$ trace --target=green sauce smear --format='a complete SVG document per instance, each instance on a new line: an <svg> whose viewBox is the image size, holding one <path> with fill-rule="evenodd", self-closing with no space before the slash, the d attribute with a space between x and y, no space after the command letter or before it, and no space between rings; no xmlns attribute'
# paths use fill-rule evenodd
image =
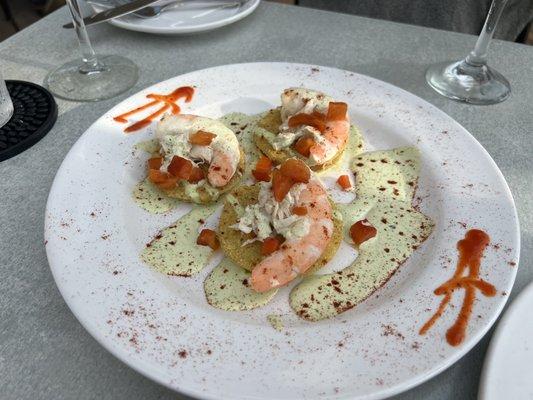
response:
<svg viewBox="0 0 533 400"><path fill-rule="evenodd" d="M250 288L249 283L251 273L236 265L228 258L224 258L220 264L216 267L206 279L204 283L204 289L208 303L214 307L228 311L238 311L249 310L260 307L268 303L277 293L277 288L264 293L259 293Z"/></svg>
<svg viewBox="0 0 533 400"><path fill-rule="evenodd" d="M267 316L267 320L274 329L280 332L282 332L284 328L284 325L281 316L276 314L271 314Z"/></svg>
<svg viewBox="0 0 533 400"><path fill-rule="evenodd" d="M155 153L159 151L159 143L157 139L152 139L141 142L140 142L134 145L134 149L144 151L151 154Z"/></svg>
<svg viewBox="0 0 533 400"><path fill-rule="evenodd" d="M190 212L181 218L173 225L161 231L147 246L141 255L141 259L155 270L164 274L178 276L191 276L201 271L208 263L213 253L212 249L206 246L197 245L196 241L199 233L199 229L205 220L214 212L216 205L210 205L208 206L194 206Z"/></svg>
<svg viewBox="0 0 533 400"><path fill-rule="evenodd" d="M364 150L364 144L363 137L360 130L354 125L350 126L348 142L345 149L340 161L332 168L336 169L343 166L348 166L353 157L363 152Z"/></svg>
<svg viewBox="0 0 533 400"><path fill-rule="evenodd" d="M181 203L177 200L169 197L146 178L134 187L132 195L137 205L149 213L158 214L164 213L169 211Z"/></svg>

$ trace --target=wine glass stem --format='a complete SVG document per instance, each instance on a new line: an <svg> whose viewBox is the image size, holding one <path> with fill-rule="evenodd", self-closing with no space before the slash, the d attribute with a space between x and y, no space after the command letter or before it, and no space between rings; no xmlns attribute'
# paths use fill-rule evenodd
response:
<svg viewBox="0 0 533 400"><path fill-rule="evenodd" d="M83 64L80 68L80 72L85 73L97 72L101 70L101 66L93 49L84 23L78 0L67 0L67 3L72 16L74 27L78 38Z"/></svg>
<svg viewBox="0 0 533 400"><path fill-rule="evenodd" d="M487 53L489 45L494 33L497 24L505 6L508 0L493 0L483 27L481 34L480 34L473 50L469 54L466 59L466 63L476 66L486 65L487 61Z"/></svg>

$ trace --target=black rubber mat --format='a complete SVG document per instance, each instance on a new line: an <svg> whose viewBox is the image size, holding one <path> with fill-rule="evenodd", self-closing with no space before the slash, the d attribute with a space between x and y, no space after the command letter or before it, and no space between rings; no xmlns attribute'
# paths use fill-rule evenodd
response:
<svg viewBox="0 0 533 400"><path fill-rule="evenodd" d="M14 109L13 115L6 125L0 128L0 161L10 158L22 152L32 146L48 133L53 126L57 118L57 105L52 95L45 88L30 82L7 80L6 84L13 103Z"/></svg>

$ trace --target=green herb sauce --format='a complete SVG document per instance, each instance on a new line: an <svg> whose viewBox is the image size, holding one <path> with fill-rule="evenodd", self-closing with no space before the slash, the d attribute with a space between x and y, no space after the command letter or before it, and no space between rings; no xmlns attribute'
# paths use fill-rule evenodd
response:
<svg viewBox="0 0 533 400"><path fill-rule="evenodd" d="M280 332L282 332L284 328L284 325L282 319L280 315L272 314L268 315L267 316L267 320L274 329Z"/></svg>
<svg viewBox="0 0 533 400"><path fill-rule="evenodd" d="M139 207L150 213L159 214L167 212L181 203L177 200L169 197L146 178L135 186L132 193L134 200Z"/></svg>
<svg viewBox="0 0 533 400"><path fill-rule="evenodd" d="M212 249L206 246L197 245L196 242L200 228L205 220L213 213L216 207L214 204L207 206L196 206L187 214L181 218L173 225L161 231L147 246L141 255L141 259L157 271L164 274L179 276L190 276L195 274L202 270L208 263L213 253Z"/></svg>
<svg viewBox="0 0 533 400"><path fill-rule="evenodd" d="M277 288L264 293L260 293L256 292L250 288L249 281L251 274L247 271L236 265L228 258L224 258L220 264L216 267L206 279L204 283L204 289L208 303L214 307L228 311L238 311L249 310L260 307L268 303L277 293Z"/></svg>

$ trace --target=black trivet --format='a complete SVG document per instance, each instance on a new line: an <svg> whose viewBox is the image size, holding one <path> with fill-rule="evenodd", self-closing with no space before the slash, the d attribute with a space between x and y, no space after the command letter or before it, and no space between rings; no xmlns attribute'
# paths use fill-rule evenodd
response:
<svg viewBox="0 0 533 400"><path fill-rule="evenodd" d="M57 106L53 97L47 90L40 86L30 82L11 80L7 80L6 84L13 103L14 109L13 115L6 125L0 128L0 161L10 158L24 151L36 143L50 131L57 118Z"/></svg>

